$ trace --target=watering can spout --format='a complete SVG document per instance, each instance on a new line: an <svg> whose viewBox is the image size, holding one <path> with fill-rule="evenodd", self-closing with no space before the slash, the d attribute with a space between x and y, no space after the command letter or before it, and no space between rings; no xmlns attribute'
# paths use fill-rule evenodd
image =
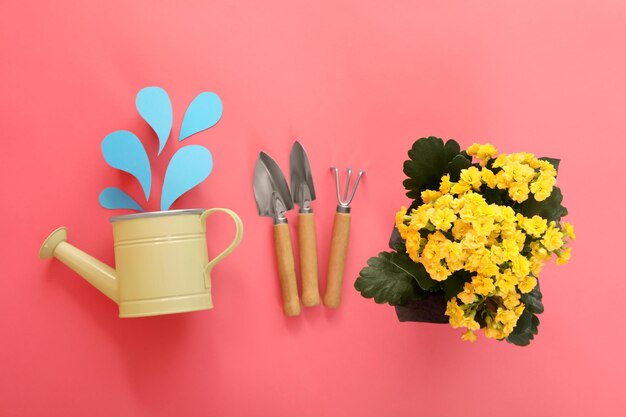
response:
<svg viewBox="0 0 626 417"><path fill-rule="evenodd" d="M119 298L118 289L118 282L116 278L116 271L112 268L77 248L67 242L67 232L65 227L61 227L52 232L44 242L40 250L39 255L39 259L47 259L51 257L55 257L77 273L99 290L111 299L117 303Z"/></svg>

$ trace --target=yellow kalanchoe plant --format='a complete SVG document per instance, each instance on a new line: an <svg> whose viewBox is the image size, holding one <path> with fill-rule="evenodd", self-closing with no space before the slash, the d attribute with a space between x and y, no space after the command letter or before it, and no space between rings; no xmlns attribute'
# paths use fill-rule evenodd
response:
<svg viewBox="0 0 626 417"><path fill-rule="evenodd" d="M486 337L526 345L537 331L538 321L536 315L543 311L537 278L545 263L555 256L559 265L568 262L571 252L568 242L575 239L573 225L559 220L567 211L560 204L562 198L559 190L555 187L558 161L538 158L529 153L499 154L491 144L473 144L466 150L450 157L436 186L421 190L410 209L403 207L396 213L396 227L402 243L394 247L398 253L372 258L355 285L364 296L392 304L401 304L408 299L418 299L428 292L440 292L446 295L445 314L453 328L466 328L461 339L471 341L476 339L475 331L482 328ZM392 299L385 299L401 278L407 279L407 275L419 284L399 290L414 293ZM454 150L456 142L444 144L439 138L420 139L429 143L421 147L440 144L445 156L446 147ZM524 327L513 333L524 314ZM411 182L411 166L405 163L405 169ZM410 197L420 188L408 188ZM426 184L435 185L433 178L422 181ZM407 255L416 268L401 258ZM391 276L392 283L383 281L385 276ZM395 267L406 273L401 275Z"/></svg>

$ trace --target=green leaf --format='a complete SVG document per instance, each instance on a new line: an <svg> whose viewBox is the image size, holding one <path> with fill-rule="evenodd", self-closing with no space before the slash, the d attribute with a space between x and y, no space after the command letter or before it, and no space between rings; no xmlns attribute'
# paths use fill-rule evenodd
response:
<svg viewBox="0 0 626 417"><path fill-rule="evenodd" d="M364 298L374 298L375 302L380 304L385 303L392 305L399 305L404 303L419 296L422 291L417 284L419 279L423 279L422 274L423 266L415 263L409 258L407 254L390 252L382 252L376 257L368 259L368 266L362 269L355 283L355 287L361 294Z"/></svg>
<svg viewBox="0 0 626 417"><path fill-rule="evenodd" d="M420 288L424 290L430 290L439 283L437 281L433 280L428 273L422 264L414 262L406 253L400 253L395 257L395 261L398 266L411 273L417 282Z"/></svg>
<svg viewBox="0 0 626 417"><path fill-rule="evenodd" d="M404 172L408 178L403 183L409 198L416 199L420 197L421 192L427 189L437 189L441 178L448 164L460 151L460 147L458 143L451 139L444 144L443 140L433 136L426 138L422 138L416 141L408 153L410 159L404 162Z"/></svg>
<svg viewBox="0 0 626 417"><path fill-rule="evenodd" d="M540 202L536 200L532 194L530 194L528 199L519 205L514 205L513 209L527 217L531 217L535 215L541 216L549 221L555 220L554 221L559 222L561 218L567 214L567 209L561 205L563 198L561 191L558 187L554 187L552 194L545 200Z"/></svg>
<svg viewBox="0 0 626 417"><path fill-rule="evenodd" d="M463 289L465 283L471 281L471 273L463 270L455 272L444 281L442 283L445 295L445 299L449 300L458 295Z"/></svg>
<svg viewBox="0 0 626 417"><path fill-rule="evenodd" d="M526 305L525 309L531 313L535 314L539 314L543 313L544 309L542 302L542 294L538 283L536 287L530 292L526 294L521 294L521 301Z"/></svg>
<svg viewBox="0 0 626 417"><path fill-rule="evenodd" d="M534 337L534 335L538 335L538 327L540 323L538 317L527 310L524 310L517 323L512 333L506 338L507 342L520 346L527 346Z"/></svg>
<svg viewBox="0 0 626 417"><path fill-rule="evenodd" d="M460 178L460 174L462 169L466 169L472 166L471 160L466 159L468 158L461 154L457 154L448 164L445 171L450 174L450 181L454 182L458 182Z"/></svg>
<svg viewBox="0 0 626 417"><path fill-rule="evenodd" d="M450 139L445 143L444 148L445 160L450 161L455 157L461 153L460 145L453 139Z"/></svg>

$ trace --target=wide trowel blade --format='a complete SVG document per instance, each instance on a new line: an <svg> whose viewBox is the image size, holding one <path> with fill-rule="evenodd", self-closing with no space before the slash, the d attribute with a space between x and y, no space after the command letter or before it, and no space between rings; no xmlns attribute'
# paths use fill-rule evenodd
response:
<svg viewBox="0 0 626 417"><path fill-rule="evenodd" d="M296 141L292 148L290 156L290 174L291 194L294 201L302 208L308 208L311 201L315 200L316 196L309 161L306 152L300 143Z"/></svg>
<svg viewBox="0 0 626 417"><path fill-rule="evenodd" d="M293 208L293 203L285 177L276 162L268 155L261 151L258 158L255 166L253 188L258 211L261 216L267 216L276 219L284 217L284 212Z"/></svg>

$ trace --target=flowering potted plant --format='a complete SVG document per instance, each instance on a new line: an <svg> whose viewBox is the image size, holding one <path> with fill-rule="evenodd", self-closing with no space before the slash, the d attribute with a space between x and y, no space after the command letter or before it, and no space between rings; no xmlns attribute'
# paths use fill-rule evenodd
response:
<svg viewBox="0 0 626 417"><path fill-rule="evenodd" d="M537 315L544 312L538 278L544 263L555 257L557 264L566 263L570 256L569 240L575 240L573 226L560 220L568 212L561 204L563 198L560 189L555 186L559 159L537 158L529 153L499 154L491 144L474 144L462 152L457 141L428 137L415 142L404 165L406 195L414 200L408 209L403 207L397 212L390 244L392 251L379 253L377 257L370 258L354 284L364 297L395 306L400 321L448 322L455 328L466 328L461 339L475 341L476 331L482 328L486 337L527 346L538 331L539 320Z"/></svg>

